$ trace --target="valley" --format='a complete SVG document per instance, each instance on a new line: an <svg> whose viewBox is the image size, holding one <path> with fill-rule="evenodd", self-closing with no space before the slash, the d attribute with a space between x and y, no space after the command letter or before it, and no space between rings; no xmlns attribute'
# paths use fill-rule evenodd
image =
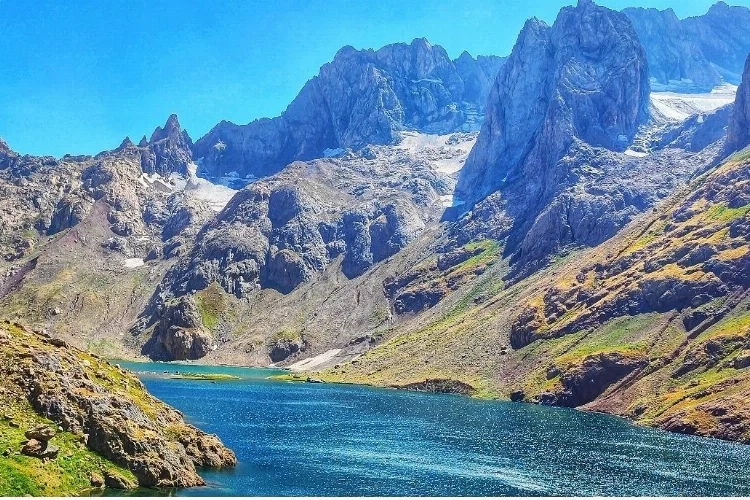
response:
<svg viewBox="0 0 750 500"><path fill-rule="evenodd" d="M576 425L620 433L628 446L674 447L689 460L664 459L664 475L701 475L694 465L712 453L727 453L733 465L724 482L714 476L666 489L663 479L623 465L627 482L584 487L582 476L570 477L570 494L740 493L745 448L704 438L750 444L750 81L750 9L718 2L704 14L681 19L671 10L631 8L618 12L586 0L562 8L553 22L529 18L508 55L452 56L423 37L374 49L340 48L278 116L239 124L223 120L194 141L174 114L136 143L126 136L118 147L93 155L35 156L15 151L0 138L0 375L13 383L0 396L11 412L0 425L2 476L14 478L6 493L73 494L100 488L111 474L126 487L191 488L218 474L205 466L239 467L239 481L216 494L359 494L365 489L261 488L246 467L263 468L266 458L247 455L247 442L215 424L215 413L230 396L243 423L279 433L257 409L282 394L288 418L310 418L328 431L330 422L296 409L319 392L335 414L352 422L352 407L378 420L392 418L394 400L417 409L406 425L417 434L436 424L426 414L433 409L470 434L480 419L510 418L520 436L528 424L547 437L570 431L573 450L594 445ZM534 455L529 469L491 468L493 461L519 459L483 447L479 457L463 457L481 473L467 478L451 471L394 466L393 477L451 478L455 488L426 491L398 482L381 494L550 494L531 477L548 472ZM63 463L22 454L32 422L56 429ZM390 443L360 442L329 453L359 458ZM370 484L362 468L381 466L385 456L335 473ZM460 453L489 439L513 440L497 428L481 439L461 438ZM600 443L599 454L626 453L619 442ZM427 439L402 452L421 455ZM137 423L124 434L115 432L125 420ZM171 450L158 461L145 449ZM269 449L288 468L301 466ZM440 437L445 455L456 450ZM467 413L458 415L445 409L453 404Z"/></svg>

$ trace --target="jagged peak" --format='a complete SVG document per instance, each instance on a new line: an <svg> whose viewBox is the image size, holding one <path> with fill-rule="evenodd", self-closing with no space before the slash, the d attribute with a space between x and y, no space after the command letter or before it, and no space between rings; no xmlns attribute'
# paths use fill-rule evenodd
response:
<svg viewBox="0 0 750 500"><path fill-rule="evenodd" d="M6 153L11 152L11 151L6 141L1 137L0 138L0 153Z"/></svg>
<svg viewBox="0 0 750 500"><path fill-rule="evenodd" d="M475 60L475 59L468 51L464 50L455 60L456 62L460 61Z"/></svg>
<svg viewBox="0 0 750 500"><path fill-rule="evenodd" d="M412 48L419 48L423 49L430 50L433 48L432 44L424 37L420 37L418 38L414 38L410 44Z"/></svg>
<svg viewBox="0 0 750 500"><path fill-rule="evenodd" d="M165 125L164 130L168 133L175 132L179 132L181 128L177 114L172 113L169 117Z"/></svg>
<svg viewBox="0 0 750 500"><path fill-rule="evenodd" d="M361 51L357 49L350 45L345 45L338 50L334 56L334 60L338 59L343 58L349 57L353 55L359 54Z"/></svg>
<svg viewBox="0 0 750 500"><path fill-rule="evenodd" d="M173 113L169 117L166 122L163 128L158 126L154 131L149 142L149 143L153 143L157 141L162 140L166 138L175 136L181 132L181 127L177 115Z"/></svg>
<svg viewBox="0 0 750 500"><path fill-rule="evenodd" d="M138 146L140 147L144 147L148 146L148 140L145 133L139 142Z"/></svg>
<svg viewBox="0 0 750 500"><path fill-rule="evenodd" d="M130 136L126 136L123 140L118 148L119 149L125 149L125 148L134 146L134 144L129 137Z"/></svg>
<svg viewBox="0 0 750 500"><path fill-rule="evenodd" d="M729 11L730 7L727 3L721 0L715 3L709 8L708 13L719 13Z"/></svg>

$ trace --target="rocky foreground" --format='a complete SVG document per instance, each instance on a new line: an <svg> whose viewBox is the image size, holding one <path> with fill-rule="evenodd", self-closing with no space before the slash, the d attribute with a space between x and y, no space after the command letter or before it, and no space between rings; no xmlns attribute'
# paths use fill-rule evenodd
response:
<svg viewBox="0 0 750 500"><path fill-rule="evenodd" d="M17 323L0 322L0 405L3 409L0 425L0 495L51 495L76 494L91 488L107 488L131 489L139 486L165 488L198 486L204 484L195 467L225 467L236 465L236 456L214 435L209 435L186 423L181 413L151 396L137 378L127 371L96 356L72 347L43 333L33 333Z"/></svg>

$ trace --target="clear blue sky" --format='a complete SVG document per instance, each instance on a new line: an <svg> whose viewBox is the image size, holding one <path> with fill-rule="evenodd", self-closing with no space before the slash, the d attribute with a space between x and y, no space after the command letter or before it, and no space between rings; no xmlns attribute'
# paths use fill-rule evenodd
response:
<svg viewBox="0 0 750 500"><path fill-rule="evenodd" d="M385 44L422 37L445 47L452 58L462 53L508 55L525 20L533 16L552 23L560 7L576 0L227 0L131 0L0 0L0 135L18 152L36 154L93 153L116 147L126 134L135 141L164 123L169 113L177 113L195 141L223 118L242 124L258 117L279 115L308 79L345 44L360 48L377 48ZM714 0L602 0L598 3L617 9L635 5L673 8L681 18L704 13ZM728 0L730 5L750 5L750 0Z"/></svg>

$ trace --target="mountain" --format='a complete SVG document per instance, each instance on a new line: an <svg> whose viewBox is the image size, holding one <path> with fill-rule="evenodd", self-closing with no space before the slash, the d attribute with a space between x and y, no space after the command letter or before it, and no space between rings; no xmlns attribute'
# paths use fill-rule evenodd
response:
<svg viewBox="0 0 750 500"><path fill-rule="evenodd" d="M309 282L313 293L322 299L333 292L320 276L327 273L341 274L340 280L354 281L380 263L393 258L439 221L445 197L452 192L455 180L440 168L452 164L451 170L458 169L473 143L476 134L454 134L447 139L433 138L434 144L420 144L427 137L414 133L403 136L400 146L368 146L358 153L351 152L332 158L293 163L279 173L254 182L237 193L219 214L202 227L191 250L172 266L152 298L134 334L145 340L143 352L156 359L195 359L210 355L235 357L243 352L235 344L247 342L245 331L268 328L252 355L261 359L269 355L272 361L281 361L305 348L312 341L299 332L298 320L308 314L300 311L288 319L262 325L245 325L246 319L224 313L229 310L250 312L256 303L283 301L280 295L288 295ZM222 339L222 350L213 354L212 347L216 338ZM366 301L374 303L372 295L368 292ZM319 334L330 330L329 325L320 329ZM280 305L276 304L266 310L277 310Z"/></svg>
<svg viewBox="0 0 750 500"><path fill-rule="evenodd" d="M639 423L669 430L750 443L750 415L745 404L750 395L748 318L750 279L750 158L745 149L724 158L723 139L713 144L717 165L709 165L649 211L637 216L613 237L592 248L580 248L558 255L554 263L521 280L505 280L513 263L507 259L486 260L483 272L451 295L420 312L418 319L395 320L396 333L349 363L338 363L315 375L327 380L456 392L544 404L574 407L620 415ZM740 98L733 109L716 111L725 117L732 114L729 130L744 130L745 104ZM697 126L690 120L681 126L683 132ZM750 73L745 72L741 88L750 80ZM462 248L471 255L472 246Z"/></svg>
<svg viewBox="0 0 750 500"><path fill-rule="evenodd" d="M459 175L455 197L464 202L462 215L453 226L453 241L459 245L475 239L489 238L505 241L504 253L514 259L519 276L534 270L567 245L596 245L612 236L638 213L655 204L712 158L708 156L689 154L675 144L660 144L653 140L643 149L640 138L658 130L649 120L649 81L646 55L627 16L582 0L576 7L563 8L551 27L534 18L526 23L506 64L501 68L488 101L486 118L476 144Z"/></svg>
<svg viewBox="0 0 750 500"><path fill-rule="evenodd" d="M141 153L142 170L148 174L158 173L163 176L167 176L173 172L184 175L188 175L188 167L192 162L192 142L187 132L181 128L177 115L171 114L164 127L156 127L149 141L145 141L145 135L139 146ZM127 138L129 144L123 144L119 148L134 146Z"/></svg>
<svg viewBox="0 0 750 500"><path fill-rule="evenodd" d="M745 56L750 52L750 10L745 7L731 7L720 1L713 5L706 14L680 20L671 8L662 11L652 8L627 8L623 11L630 19L647 54L653 89L663 90L700 91L706 92L723 83L740 84Z"/></svg>
<svg viewBox="0 0 750 500"><path fill-rule="evenodd" d="M746 61L743 74L743 79L738 89L731 116L729 122L727 134L727 143L726 147L728 151L733 152L741 149L750 144L750 54Z"/></svg>
<svg viewBox="0 0 750 500"><path fill-rule="evenodd" d="M175 116L136 144L127 137L118 148L94 156L38 157L18 154L0 141L0 306L5 314L63 341L104 355L264 366L270 363L302 371L317 370L322 378L597 409L667 428L745 441L724 422L708 426L706 413L724 411L745 421L724 390L734 379L744 391L744 340L714 340L737 323L743 328L747 160L740 149L747 145L747 82L740 85L736 104L718 107L703 95L657 95L650 86L649 54L628 16L584 0L562 10L551 27L535 18L527 21L508 59L462 56L450 61L444 50L421 40L362 52L346 46L304 88L281 116L240 126L223 122L193 145ZM206 175L249 184L236 191L196 177L196 168ZM704 411L690 405L704 403L704 388L722 396ZM725 105L732 93L713 100Z"/></svg>
<svg viewBox="0 0 750 500"><path fill-rule="evenodd" d="M432 45L424 39L416 39L410 44L392 44L377 50L357 50L349 46L340 49L332 61L321 67L319 74L308 82L280 117L257 120L246 125L238 125L223 121L196 142L193 151L195 158L200 161L203 175L213 178L235 173L242 178L261 177L275 173L293 161L320 158L329 150L344 148L358 149L369 144L391 144L397 141L399 130L412 130L444 134L461 130L471 130L479 127L490 84L504 60L498 57L481 57L474 59L466 53L453 62L442 47Z"/></svg>

